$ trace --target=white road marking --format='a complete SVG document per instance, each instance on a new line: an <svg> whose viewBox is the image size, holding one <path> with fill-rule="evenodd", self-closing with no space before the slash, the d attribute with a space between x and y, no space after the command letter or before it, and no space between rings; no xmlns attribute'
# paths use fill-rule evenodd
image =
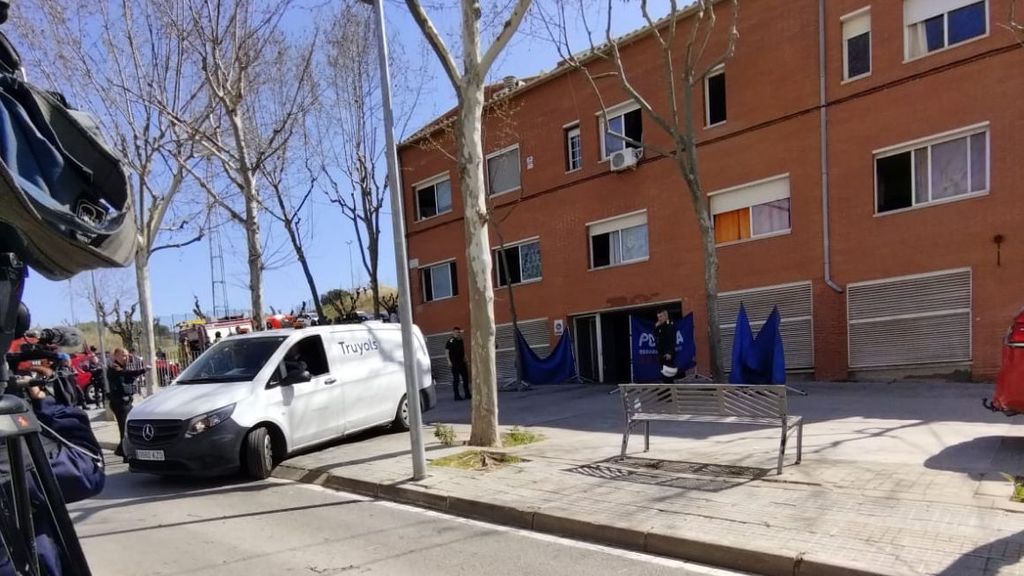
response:
<svg viewBox="0 0 1024 576"><path fill-rule="evenodd" d="M579 541L553 535L480 521L447 514L442 512L389 501L375 499L352 493L330 489L317 485L299 483L298 485L310 490L331 494L349 499L427 516L447 521L460 523L479 528L523 536L551 543L583 549L670 568L681 568L703 576L751 576L746 573L726 570L674 559L621 549L588 542ZM281 483L291 483L281 479Z"/></svg>

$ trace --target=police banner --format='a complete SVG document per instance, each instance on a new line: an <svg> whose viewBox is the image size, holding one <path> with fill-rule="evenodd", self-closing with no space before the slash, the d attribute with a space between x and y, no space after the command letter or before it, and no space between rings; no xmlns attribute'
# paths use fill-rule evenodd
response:
<svg viewBox="0 0 1024 576"><path fill-rule="evenodd" d="M635 316L631 316L631 353L633 382L656 382L661 380L661 363L658 355L654 333L655 323ZM676 351L675 355L677 368L682 372L695 366L695 359L696 349L694 339L694 322L692 313L675 321L676 333Z"/></svg>

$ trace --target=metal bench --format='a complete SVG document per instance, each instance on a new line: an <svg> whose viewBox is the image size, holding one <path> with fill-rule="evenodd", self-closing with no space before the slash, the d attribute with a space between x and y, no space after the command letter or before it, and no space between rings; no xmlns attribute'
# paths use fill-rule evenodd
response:
<svg viewBox="0 0 1024 576"><path fill-rule="evenodd" d="M650 435L650 425L653 421L699 422L781 427L781 435L777 471L781 475L788 437L795 428L797 432L797 465L802 461L802 417L789 414L786 387L782 385L674 384L623 384L619 385L626 418L626 426L622 442L622 456L626 455L630 435L635 427L644 424L644 451L649 451Z"/></svg>

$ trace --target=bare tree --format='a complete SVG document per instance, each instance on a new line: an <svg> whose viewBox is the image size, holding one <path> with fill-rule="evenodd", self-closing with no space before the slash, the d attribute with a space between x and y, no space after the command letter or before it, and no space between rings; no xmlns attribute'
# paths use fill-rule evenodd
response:
<svg viewBox="0 0 1024 576"><path fill-rule="evenodd" d="M161 12L168 0L141 3L113 0L92 4L59 2L55 0L32 0L16 12L18 28L42 76L55 86L72 90L73 97L98 113L107 133L131 172L139 246L135 262L142 350L148 365L155 365L155 342L149 263L153 254L161 250L186 246L202 239L202 229L190 223L202 220L201 210L178 210L176 222L167 222L169 216L173 219L172 203L184 188L185 165L193 161L193 141L177 138L167 117L153 102L161 102L176 116L196 123L202 111L199 90L181 44L173 37ZM150 393L157 382L153 370L146 376ZM161 245L157 241L169 235L174 238Z"/></svg>
<svg viewBox="0 0 1024 576"><path fill-rule="evenodd" d="M389 193L384 153L383 118L379 56L373 11L356 2L341 3L331 18L333 25L322 43L325 73L315 124L321 164L318 168L326 178L325 194L353 226L362 266L368 276L375 314L381 311L381 294L379 280L381 223L380 218ZM405 105L395 107L406 112L398 118L398 133L404 132L416 107L424 83L419 81L425 72L414 67L413 62L424 62L426 58L404 58L396 44L390 55L393 76L396 80L398 98L406 100Z"/></svg>
<svg viewBox="0 0 1024 576"><path fill-rule="evenodd" d="M1010 8L1010 12L1007 27L1016 37L1021 44L1024 45L1024 24L1017 12L1018 7L1017 0L1012 0Z"/></svg>
<svg viewBox="0 0 1024 576"><path fill-rule="evenodd" d="M452 53L418 0L405 0L415 20L439 59L457 94L458 100L457 123L457 154L461 192L464 206L464 226L466 235L469 285L472 392L473 393L470 444L477 446L500 446L501 438L498 429L497 380L495 357L495 330L491 251L489 241L487 195L484 182L482 128L485 80L491 66L517 30L531 4L531 0L516 0L510 14L490 46L481 54L480 22L482 12L479 0L461 0L461 29L462 69L458 66Z"/></svg>
<svg viewBox="0 0 1024 576"><path fill-rule="evenodd" d="M358 311L359 303L367 294L367 288L360 286L355 288L351 291L339 289L333 289L329 291L319 299L324 307L330 307L335 313L338 320L347 320L354 316Z"/></svg>
<svg viewBox="0 0 1024 576"><path fill-rule="evenodd" d="M110 311L106 310L102 302L100 303L102 321L107 330L121 339L124 348L134 353L138 352L137 346L143 335L143 326L133 318L139 303L133 303L123 310L121 300L115 297Z"/></svg>
<svg viewBox="0 0 1024 576"><path fill-rule="evenodd" d="M700 233L705 273L704 282L710 362L712 377L720 381L723 376L720 357L721 341L718 308L718 261L715 244L714 226L708 199L701 185L696 142L698 113L695 109L695 90L701 90L707 77L733 55L738 37L738 20L739 0L727 0L730 13L724 48L713 54L708 49L719 28L715 5L719 0L696 0L680 9L677 0L671 0L669 14L657 22L650 14L647 0L641 0L639 8L659 51L661 63L660 95L642 94L634 85L618 41L612 34L612 0L608 0L603 45L597 47L591 38L590 48L581 54L574 53L569 45L565 4L560 4L558 18L541 18L547 24L550 36L559 44L566 64L584 74L606 113L602 89L604 79L612 79L618 91L624 92L672 143L668 148L657 147L646 137L642 143L605 127L607 136L672 159L685 185ZM585 2L579 2L581 17L590 36L589 24L585 16ZM652 103L655 98L664 99L666 109L656 109ZM682 21L689 24L688 29L680 30Z"/></svg>
<svg viewBox="0 0 1024 576"><path fill-rule="evenodd" d="M201 126L173 116L179 132L198 141L207 157L221 166L224 175L239 193L242 207L238 208L218 193L216 186L190 172L213 202L233 220L244 227L253 321L262 328L264 307L262 278L265 267L260 217L263 209L259 174L268 160L283 152L287 143L296 133L309 103L307 84L312 76L311 51L298 63L288 57L293 53L293 39L282 30L281 19L294 2L290 0L275 2L256 0L185 0L166 11L176 37L198 64L211 106L208 118ZM265 106L271 99L260 96L276 86L286 86L291 91L281 107Z"/></svg>

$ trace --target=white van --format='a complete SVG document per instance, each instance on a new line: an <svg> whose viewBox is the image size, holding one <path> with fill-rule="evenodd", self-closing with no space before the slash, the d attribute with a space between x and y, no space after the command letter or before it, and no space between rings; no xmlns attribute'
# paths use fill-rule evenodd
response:
<svg viewBox="0 0 1024 576"><path fill-rule="evenodd" d="M138 404L128 415L124 448L131 471L169 475L217 475L242 470L254 478L268 478L275 464L292 452L384 424L406 431L409 425L400 324L370 323L267 331L225 338L202 354L171 385ZM424 411L436 405L436 394L431 375L429 355L421 331L414 326L416 374Z"/></svg>

